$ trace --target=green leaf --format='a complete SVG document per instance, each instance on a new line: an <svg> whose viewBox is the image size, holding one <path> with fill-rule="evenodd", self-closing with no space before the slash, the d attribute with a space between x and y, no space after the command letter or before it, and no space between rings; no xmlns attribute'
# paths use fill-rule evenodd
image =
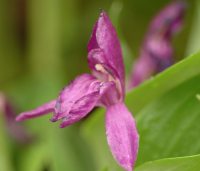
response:
<svg viewBox="0 0 200 171"><path fill-rule="evenodd" d="M200 103L199 99L200 89L200 69L199 65L200 61L200 54L197 53L175 65L154 78L150 80L131 92L127 94L126 103L131 111L135 111L138 113L133 113L136 117L137 125L140 136L140 145L138 158L136 166L145 162L163 158L183 156L188 155L192 155L200 153L200 142L199 138L200 126ZM100 162L99 166L103 167L107 166L109 169L116 167L112 170L119 170L109 151L105 136L104 123L104 112L100 110L94 113L82 126L82 134L91 144L92 149L96 155L96 160Z"/></svg>
<svg viewBox="0 0 200 171"><path fill-rule="evenodd" d="M151 162L148 162L136 168L135 171L170 171L199 171L200 167L200 155L197 155L195 156L182 157L176 158L172 158L159 160Z"/></svg>
<svg viewBox="0 0 200 171"><path fill-rule="evenodd" d="M189 80L167 93L157 100L156 100L145 107L137 116L137 126L139 131L140 137L140 146L138 158L137 163L140 164L144 162L162 158L171 157L183 156L188 155L192 155L200 153L200 141L199 137L200 127L200 102L196 97L200 92L200 75Z"/></svg>

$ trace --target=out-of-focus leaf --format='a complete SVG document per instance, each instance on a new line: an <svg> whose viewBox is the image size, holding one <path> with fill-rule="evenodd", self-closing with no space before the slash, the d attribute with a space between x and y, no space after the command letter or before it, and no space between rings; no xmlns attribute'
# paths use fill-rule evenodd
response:
<svg viewBox="0 0 200 171"><path fill-rule="evenodd" d="M109 15L112 21L112 22L116 29L118 37L119 37L123 54L124 58L124 62L125 68L126 77L127 79L130 74L132 69L133 61L133 57L134 57L133 53L132 53L130 48L126 41L122 32L121 26L120 23L121 13L124 6L123 2L120 0L114 0L111 5L111 7L109 11Z"/></svg>
<svg viewBox="0 0 200 171"><path fill-rule="evenodd" d="M54 171L68 170L79 171L91 171L96 170L94 164L93 157L91 154L88 146L83 139L79 135L79 130L77 125L68 128L62 129L58 128L58 123L52 123L46 124L48 121L48 117L39 118L30 122L36 121L39 126L37 130L34 126L35 133L38 133L34 144L32 144L26 148L25 147L23 152L20 156L21 158L19 171L28 171L26 170L35 171L40 171L45 168Z"/></svg>
<svg viewBox="0 0 200 171"><path fill-rule="evenodd" d="M25 150L25 151L21 153L21 156L19 164L19 171L39 171L44 170L45 167L49 167L50 161L49 157L49 153L47 144L43 143L38 143L34 145L33 145L29 148Z"/></svg>
<svg viewBox="0 0 200 171"><path fill-rule="evenodd" d="M137 125L140 136L140 146L137 165L149 161L162 158L189 155L200 153L200 142L198 132L200 132L200 102L196 97L199 92L200 94L200 69L199 65L200 61L200 54L198 53L189 57L160 74L153 79L148 81L130 93L128 93L126 101L131 111L141 111L136 115ZM105 138L104 119L104 113L101 109L97 112L93 113L91 117L82 126L82 131L83 135L91 144L92 149L96 155L96 159L99 163L99 166L113 168L117 171L116 164L112 158Z"/></svg>
<svg viewBox="0 0 200 171"><path fill-rule="evenodd" d="M60 36L61 30L60 25L61 27L60 14L60 1L48 0L41 1L39 0L28 0L27 3L27 17L29 43L28 45L29 67L33 75L39 80L45 79L58 78L61 76L60 67L62 63L61 62Z"/></svg>
<svg viewBox="0 0 200 171"><path fill-rule="evenodd" d="M0 170L3 171L12 171L13 169L10 156L10 152L8 147L7 136L5 134L5 126L3 121L2 120L2 113L0 113Z"/></svg>
<svg viewBox="0 0 200 171"><path fill-rule="evenodd" d="M176 158L172 158L159 160L151 162L148 162L136 168L135 171L199 171L200 167L200 155L198 155L194 156L182 157Z"/></svg>
<svg viewBox="0 0 200 171"><path fill-rule="evenodd" d="M23 66L23 62L20 63L21 52L20 51L20 43L18 39L17 41L18 36L15 29L16 27L16 18L17 18L13 11L15 11L11 8L10 8L13 4L13 2L10 2L6 0L1 0L0 3L0 54L0 88L1 90L6 81L7 82L15 78L23 69L22 64ZM15 5L15 9L17 8Z"/></svg>
<svg viewBox="0 0 200 171"><path fill-rule="evenodd" d="M92 171L96 170L94 164L93 157L90 152L90 148L79 134L79 130L76 126L78 125L75 125L64 129L56 128L54 127L51 132L50 145L49 149L51 149L51 155L53 167L52 170L55 171L67 170L80 171Z"/></svg>
<svg viewBox="0 0 200 171"><path fill-rule="evenodd" d="M193 18L192 29L191 27L190 37L188 42L187 53L190 54L196 52L200 50L200 41L199 37L200 31L200 12L199 8L200 4L200 1L196 1L195 4L195 14Z"/></svg>
<svg viewBox="0 0 200 171"><path fill-rule="evenodd" d="M109 171L108 168L105 168L100 171Z"/></svg>

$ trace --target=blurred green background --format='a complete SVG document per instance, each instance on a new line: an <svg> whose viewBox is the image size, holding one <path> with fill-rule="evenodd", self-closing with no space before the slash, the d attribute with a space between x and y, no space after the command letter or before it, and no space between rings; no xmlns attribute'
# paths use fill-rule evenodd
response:
<svg viewBox="0 0 200 171"><path fill-rule="evenodd" d="M132 63L138 55L140 46L152 17L170 1L166 0L154 0L150 2L149 0L113 0L115 1L103 0L99 1L85 0L0 0L0 90L6 93L10 98L15 106L18 113L22 111L30 109L51 99L56 97L61 89L71 80L80 73L89 72L87 65L87 45L93 26L99 15L100 9L104 9L108 13L116 28L122 44L127 73L128 75ZM49 121L50 115L39 118L22 123L33 137L33 142L26 144L17 143L6 131L3 117L1 117L0 130L0 171L43 171L84 170L91 171L95 170L95 165L90 148L84 140L79 135L79 123L64 129L58 129L58 123L53 124ZM190 0L188 3L188 7L183 28L181 32L173 39L176 61L179 61L187 55L193 53L199 48L198 41L196 36L200 27L200 21L199 13L200 7L198 1Z"/></svg>

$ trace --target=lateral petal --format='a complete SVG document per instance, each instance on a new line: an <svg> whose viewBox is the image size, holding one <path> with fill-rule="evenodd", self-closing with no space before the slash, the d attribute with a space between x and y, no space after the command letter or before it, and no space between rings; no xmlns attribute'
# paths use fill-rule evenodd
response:
<svg viewBox="0 0 200 171"><path fill-rule="evenodd" d="M102 85L102 83L93 76L89 74L84 74L80 76L79 76L61 91L56 104L55 113L51 121L56 121L60 119L68 119L73 116L73 117L77 117L81 118L85 116L88 112L92 110L92 109L96 104L99 99L100 95L100 89ZM73 115L78 115L76 116Z"/></svg>
<svg viewBox="0 0 200 171"><path fill-rule="evenodd" d="M95 92L88 94L77 101L75 103L72 107L69 113L66 113L65 118L64 116L63 121L60 125L61 128L63 128L72 124L80 120L86 116L96 105L98 101L100 96L99 92Z"/></svg>
<svg viewBox="0 0 200 171"><path fill-rule="evenodd" d="M134 165L137 157L139 142L139 138L138 133L136 127L135 121L131 114L123 103L118 103L107 108L106 117L106 130L107 140L110 147L112 153L117 162L126 170L128 171L132 171Z"/></svg>
<svg viewBox="0 0 200 171"><path fill-rule="evenodd" d="M49 102L44 104L33 110L27 111L28 112L23 112L16 117L16 121L21 121L33 118L47 114L51 112L54 112L54 108L56 103L56 100L53 100Z"/></svg>
<svg viewBox="0 0 200 171"><path fill-rule="evenodd" d="M99 88L98 91L95 91L85 95L76 101L71 107L70 111L65 113L64 114L63 120L61 124L60 125L61 128L63 128L77 122L83 118L96 106L101 105L106 106L113 102L117 100L117 98L115 92L117 91L114 91L114 94L112 94L112 101L110 101L110 95L107 95L108 92L112 93L114 88L115 84L112 82L102 82L99 84ZM105 97L109 96L108 99Z"/></svg>

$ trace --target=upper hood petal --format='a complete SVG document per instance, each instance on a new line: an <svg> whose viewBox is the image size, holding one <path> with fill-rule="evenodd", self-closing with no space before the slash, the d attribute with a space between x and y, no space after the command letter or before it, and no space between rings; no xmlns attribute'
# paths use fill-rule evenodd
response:
<svg viewBox="0 0 200 171"><path fill-rule="evenodd" d="M117 72L117 77L119 77L119 79L123 87L124 87L124 67L122 53L119 40L118 41L117 35L115 29L106 13L105 12L101 12L100 16L94 27L93 32L91 36L91 38L88 44L88 52L89 52L95 49L100 49L103 51L103 55L101 56L99 61L94 60L94 58L88 58L89 62L94 64L97 62L101 61L110 66ZM91 69L94 70L94 66L92 68L90 64Z"/></svg>
<svg viewBox="0 0 200 171"><path fill-rule="evenodd" d="M131 114L123 103L120 103L113 105L108 108L106 114L106 128L107 140L110 147L112 153L114 157L117 161L124 169L128 171L132 171L135 162L137 157L139 142L139 138L135 122Z"/></svg>

